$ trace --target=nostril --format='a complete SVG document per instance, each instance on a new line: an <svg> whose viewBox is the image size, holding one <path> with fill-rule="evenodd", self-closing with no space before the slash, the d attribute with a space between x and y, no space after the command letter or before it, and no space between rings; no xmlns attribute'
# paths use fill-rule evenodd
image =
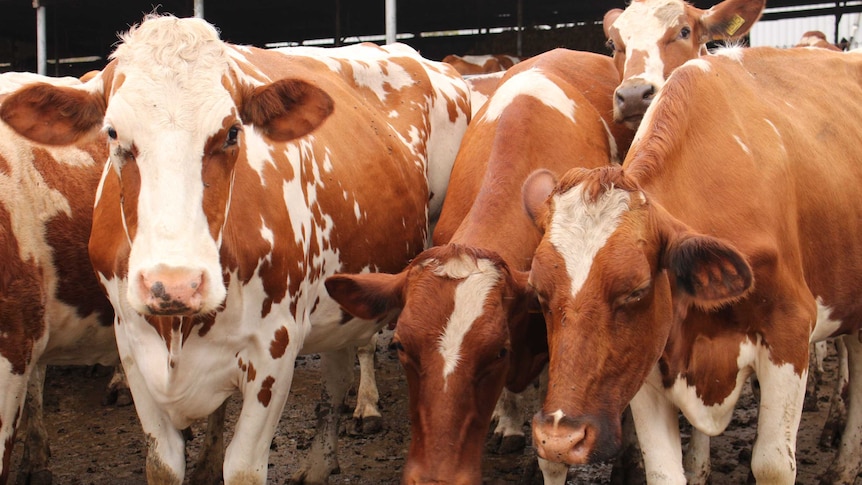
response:
<svg viewBox="0 0 862 485"><path fill-rule="evenodd" d="M616 92L615 95L615 99L617 104L624 104L625 100L625 98L623 94L619 92Z"/></svg>
<svg viewBox="0 0 862 485"><path fill-rule="evenodd" d="M655 88L653 85L649 85L645 91L643 95L643 99L645 100L649 100L654 96L655 92Z"/></svg>

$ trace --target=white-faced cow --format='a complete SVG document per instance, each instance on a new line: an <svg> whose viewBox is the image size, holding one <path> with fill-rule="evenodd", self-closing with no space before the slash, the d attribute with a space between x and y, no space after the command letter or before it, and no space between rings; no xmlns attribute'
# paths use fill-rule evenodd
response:
<svg viewBox="0 0 862 485"><path fill-rule="evenodd" d="M399 274L336 275L327 279L326 286L332 296L348 311L363 318L377 318L401 307L393 341L407 376L412 437L402 482L408 484L469 484L481 482L481 454L494 406L504 386L519 392L542 370L546 361L546 337L540 313L527 311L532 297L525 283L532 255L541 235L523 211L519 188L529 174L542 167L561 172L573 166L598 167L615 162L618 147L625 151L633 133L618 124L609 131L612 95L618 78L611 59L602 55L557 49L524 61L509 70L496 90L468 127L453 168L448 195L433 237L436 246L421 253ZM564 483L566 467L554 466L553 477L546 475L546 483Z"/></svg>
<svg viewBox="0 0 862 485"><path fill-rule="evenodd" d="M604 16L603 27L622 81L614 94L614 119L633 128L637 127L648 105L673 70L685 62L706 53L706 42L721 40L735 40L746 34L759 18L765 6L765 0L725 0L706 11L701 10L682 0L634 0L625 10L615 9L608 11Z"/></svg>
<svg viewBox="0 0 862 485"><path fill-rule="evenodd" d="M93 364L114 365L119 363L113 331L113 312L98 283L89 261L87 250L95 191L108 153L103 139L65 147L53 147L36 144L20 136L4 123L0 123L0 274L0 431L0 484L7 483L12 466L10 462L16 434L24 432L25 449L22 462L15 472L20 483L51 483L51 473L48 467L48 438L42 415L42 394L46 366L50 364ZM28 73L0 74L0 105L9 92L33 82L51 83L57 85L81 85L76 78L51 78ZM27 428L19 429L25 409L25 396L30 394L26 402Z"/></svg>
<svg viewBox="0 0 862 485"><path fill-rule="evenodd" d="M423 60L414 50L399 44L383 47L367 44L333 50L313 49L279 52L226 44L204 20L150 16L123 36L106 69L82 89L30 86L8 97L0 112L3 120L28 137L52 144L66 144L101 129L107 135L110 154L97 196L89 249L92 262L115 309L117 343L148 444L146 468L149 482L181 484L186 469L181 428L214 410L237 389L242 393L242 407L223 465L225 484L266 482L270 442L290 390L295 358L299 353L324 352L325 400L318 408L319 428L309 461L296 472L295 481L323 482L336 467L337 409L353 377L351 347L366 342L384 323L346 317L324 291L324 277L336 272L397 271L426 245L429 211L445 193L448 174L470 114L465 83L449 65Z"/></svg>
<svg viewBox="0 0 862 485"><path fill-rule="evenodd" d="M531 207L544 234L534 257L529 281L540 297L549 330L550 384L542 411L533 420L534 442L541 457L568 463L586 463L611 457L619 443L619 416L630 400L649 478L652 483L685 483L677 415L679 409L698 430L714 436L726 428L746 378L754 373L761 386L760 406L751 466L758 483L794 484L796 435L804 398L810 341L844 333L851 358L851 406L862 405L862 381L858 378L862 344L857 337L862 316L857 300L862 283L862 205L857 189L862 183L862 134L849 120L862 116L862 56L807 49L735 48L690 62L677 69L649 108L621 169L571 170L554 189L548 175L536 175L524 189ZM826 480L852 484L859 467L861 412L852 409L840 453ZM829 90L813 89L809 77L812 71Z"/></svg>

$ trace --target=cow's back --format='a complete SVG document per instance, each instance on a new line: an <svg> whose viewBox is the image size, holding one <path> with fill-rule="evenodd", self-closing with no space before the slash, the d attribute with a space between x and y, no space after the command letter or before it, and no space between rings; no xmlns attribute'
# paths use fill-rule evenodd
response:
<svg viewBox="0 0 862 485"><path fill-rule="evenodd" d="M862 263L862 231L847 230L862 218L862 206L855 191L847 188L862 185L862 136L852 122L862 114L862 56L820 50L759 48L722 50L720 55L689 62L679 74L674 73L662 106L686 115L666 117L662 109L647 111L653 126L649 131L642 130L649 141L626 161L626 166L671 212L698 230L729 239L750 257L755 270L755 292L768 291L767 287L794 282L801 294L823 299L828 306L842 309L833 315L844 321L860 321L849 288L859 288ZM817 69L819 81L830 89L809 88L818 93L799 96L799 86L809 85L810 69ZM674 155L656 162L650 150L661 145L663 140L676 140L665 149ZM688 104L686 109L673 108L674 100ZM673 130L683 130L674 137L669 136ZM729 184L733 190L719 189ZM700 187L694 192L686 187Z"/></svg>
<svg viewBox="0 0 862 485"><path fill-rule="evenodd" d="M434 235L435 244L447 243L472 209L479 219L485 218L480 208L474 208L478 194L484 189L491 198L494 184L482 176L486 172L494 174L492 180L508 180L513 183L512 194L517 194L521 183L531 171L544 167L561 174L573 166L600 166L616 160L618 151L625 152L634 133L624 126L611 123L612 94L618 82L618 75L610 58L593 53L556 49L517 64L507 72L497 89L476 115L462 143L450 181L451 195L446 201ZM517 86L509 80L532 75L529 71L553 78L572 101L560 101L558 106L549 106L536 101L535 109L511 102L524 85ZM524 246L523 251L528 253L538 240L538 234L518 203L512 206L510 226L534 230L535 243ZM559 111L572 110L576 122L561 116ZM488 242L489 246L498 251L499 243ZM505 251L514 250L510 244L503 244ZM526 255L525 264L529 264L530 255ZM498 186L499 195L505 191ZM527 102L525 95L519 102ZM487 226L483 220L478 226ZM565 106L571 102L574 108Z"/></svg>

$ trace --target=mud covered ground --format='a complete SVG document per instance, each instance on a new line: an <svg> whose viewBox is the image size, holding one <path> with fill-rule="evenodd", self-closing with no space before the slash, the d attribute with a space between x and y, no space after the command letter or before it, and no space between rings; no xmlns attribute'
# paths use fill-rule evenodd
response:
<svg viewBox="0 0 862 485"><path fill-rule="evenodd" d="M94 372L92 368L64 367L49 369L46 387L45 406L52 451L51 465L55 485L145 484L145 445L134 408L102 405L103 392L110 377L109 372ZM398 483L409 443L406 385L396 354L386 348L387 338L382 338L378 350L376 365L384 424L382 432L367 436L353 436L345 431L339 440L341 473L330 478L331 484L389 484ZM313 410L319 393L319 360L310 356L299 361L291 394L275 436L270 457L269 484L283 484L295 470L309 445L315 423ZM732 422L724 435L711 439L712 484L743 484L748 480L751 445L756 435L756 401L748 389L743 395ZM831 382L835 374L835 355L832 351L826 362L826 382L819 388L818 411L804 413L797 446L798 467L797 484L818 484L818 478L832 460L834 450L817 447L822 425L826 419ZM541 477L536 468L534 451L529 446L522 452L506 455L486 454L483 467L484 482L492 485L541 483ZM570 470L569 484L608 484L611 467L606 464ZM192 470L205 422L193 427L196 437L189 444L188 472ZM236 398L231 398L228 409L228 439L238 407ZM20 459L21 447L17 442L12 463ZM9 484L16 483L14 470ZM345 414L343 420L350 420L350 414Z"/></svg>

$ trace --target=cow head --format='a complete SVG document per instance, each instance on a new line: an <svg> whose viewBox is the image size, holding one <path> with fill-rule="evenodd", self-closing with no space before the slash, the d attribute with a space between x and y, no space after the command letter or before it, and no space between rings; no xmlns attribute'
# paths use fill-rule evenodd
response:
<svg viewBox="0 0 862 485"><path fill-rule="evenodd" d="M326 286L331 296L347 311L362 318L377 318L393 308L401 308L393 340L407 377L412 437L403 480L407 484L432 483L468 484L481 482L481 451L495 404L506 381L515 392L521 390L544 368L545 354L527 356L530 347L523 341L527 324L526 275L513 275L505 263L496 253L453 244L430 248L416 257L404 271L396 275L381 274L337 275L326 279ZM512 367L531 368L532 375L508 373Z"/></svg>
<svg viewBox="0 0 862 485"><path fill-rule="evenodd" d="M230 205L234 169L238 160L245 159L247 130L258 130L272 140L285 141L305 135L323 122L333 110L333 99L309 82L297 79L257 80L239 75L241 57L220 40L215 29L202 20L153 15L124 35L110 65L81 88L36 84L17 91L4 101L0 117L20 133L40 143L68 144L100 129L107 135L110 153L95 209L90 251L95 266L104 278L127 277L126 300L141 314L190 315L212 312L222 306L226 291L220 257L221 235ZM122 243L108 243L103 237L122 231L126 234Z"/></svg>
<svg viewBox="0 0 862 485"><path fill-rule="evenodd" d="M765 6L765 0L726 0L705 11L697 8L681 0L634 0L625 10L613 9L606 13L603 23L606 36L622 80L614 95L614 121L625 123L630 129L636 129L647 107L672 71L680 65L705 53L705 44L710 41L737 39L746 34L759 18Z"/></svg>
<svg viewBox="0 0 862 485"><path fill-rule="evenodd" d="M682 324L690 305L709 311L743 298L753 285L752 271L744 256L725 241L694 232L649 200L643 191L617 167L591 170L573 169L554 188L553 176L544 171L533 175L524 184L525 204L544 234L534 256L529 281L538 294L547 323L550 355L548 391L541 411L533 417L533 439L539 456L551 461L579 464L607 459L618 451L621 436L620 415L661 357L672 330Z"/></svg>

